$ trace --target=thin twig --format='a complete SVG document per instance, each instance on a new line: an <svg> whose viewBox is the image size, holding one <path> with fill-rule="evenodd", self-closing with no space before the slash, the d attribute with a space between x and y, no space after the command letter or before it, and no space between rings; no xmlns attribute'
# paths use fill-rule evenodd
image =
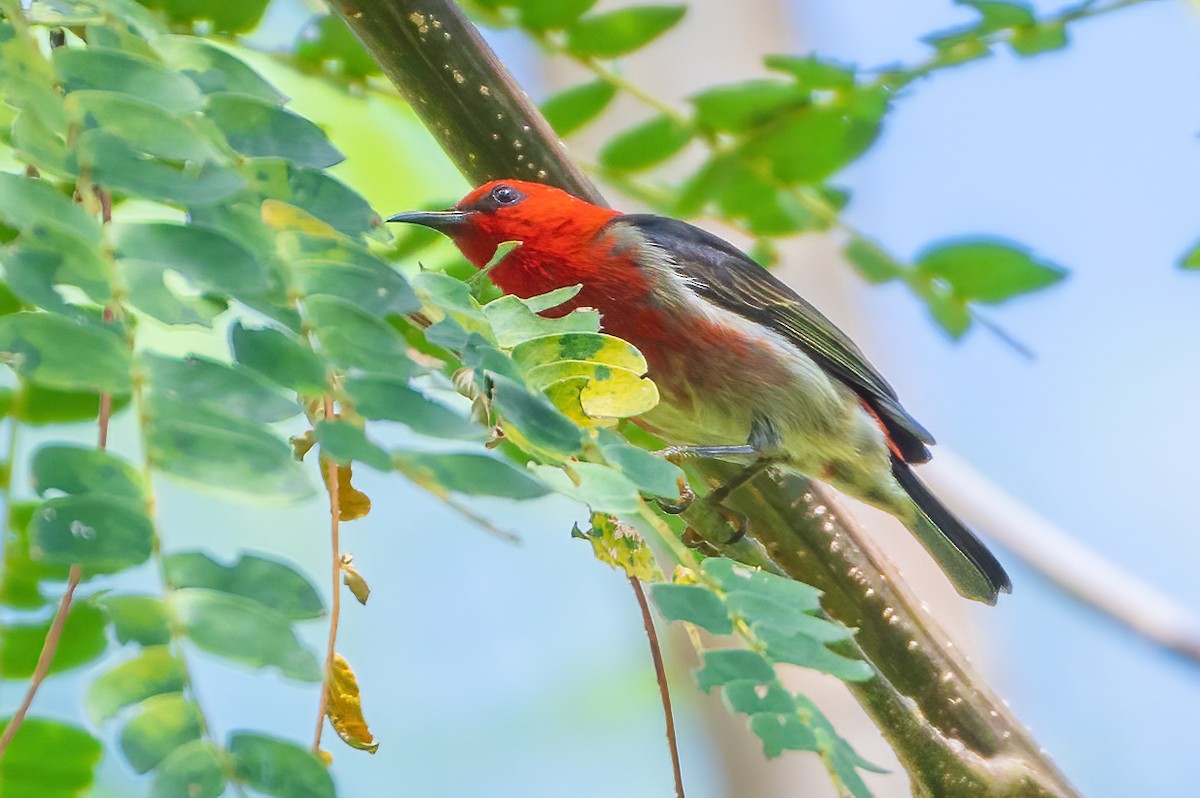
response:
<svg viewBox="0 0 1200 798"><path fill-rule="evenodd" d="M327 484L331 517L332 577L331 617L323 680L320 694L316 727L312 749L314 754L318 754L328 705L330 683L332 675L340 611L341 569L341 558L339 537L340 511L339 485L337 463L330 458L327 462ZM324 418L331 421L334 417L333 400L327 395L324 400Z"/></svg>
<svg viewBox="0 0 1200 798"><path fill-rule="evenodd" d="M71 565L67 586L51 624L28 688L21 704L13 715L0 739L0 759L2 759L8 747L22 723L40 686L48 674L58 647L74 592L80 581L83 572L79 565Z"/></svg>
<svg viewBox="0 0 1200 798"><path fill-rule="evenodd" d="M650 648L665 715L666 733L672 764L675 788L677 798L685 798L680 761L669 688L659 641L647 599L639 580L631 576L629 582L635 594L641 613Z"/></svg>
<svg viewBox="0 0 1200 798"><path fill-rule="evenodd" d="M1091 608L1142 637L1194 663L1200 665L1200 617L1189 608L1091 550L975 471L963 460L939 446L938 456L922 468L922 476L954 512L1006 548L1052 584Z"/></svg>

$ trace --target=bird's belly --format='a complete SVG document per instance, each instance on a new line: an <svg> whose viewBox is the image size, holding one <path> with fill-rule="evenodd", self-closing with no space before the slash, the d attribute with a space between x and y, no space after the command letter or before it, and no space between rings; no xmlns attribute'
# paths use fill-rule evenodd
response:
<svg viewBox="0 0 1200 798"><path fill-rule="evenodd" d="M802 468L824 462L845 439L846 425L859 405L850 392L823 372L809 357L777 335L731 314L691 325L684 346L662 346L650 341L641 345L650 367L649 376L658 384L661 403L640 419L642 423L672 443L707 446L747 444L756 427L774 432L774 450Z"/></svg>

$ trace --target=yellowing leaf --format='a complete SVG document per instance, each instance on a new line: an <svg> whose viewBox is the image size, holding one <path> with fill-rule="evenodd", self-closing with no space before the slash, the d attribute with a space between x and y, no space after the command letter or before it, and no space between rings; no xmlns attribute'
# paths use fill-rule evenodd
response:
<svg viewBox="0 0 1200 798"><path fill-rule="evenodd" d="M584 410L579 396L587 383L586 376L570 379L565 379L555 382L544 389L544 393L551 402L570 419L581 427L587 427L604 425L603 421L590 418Z"/></svg>
<svg viewBox="0 0 1200 798"><path fill-rule="evenodd" d="M562 361L579 360L623 368L641 375L647 372L646 360L635 347L623 340L603 333L586 333L568 333L542 336L524 342L514 347L511 354L514 361L524 369L531 369L541 365Z"/></svg>
<svg viewBox="0 0 1200 798"><path fill-rule="evenodd" d="M587 533L580 531L577 526L572 532L572 536L588 540L592 545L595 557L599 560L613 567L622 569L630 577L649 582L656 580L658 571L652 553L633 532L631 528L617 522L610 516L598 513L592 515L592 527Z"/></svg>
<svg viewBox="0 0 1200 798"><path fill-rule="evenodd" d="M368 496L355 488L352 483L352 466L351 465L337 466L338 484L339 521L345 522L352 521L366 516L371 508L371 501ZM328 473L326 465L322 470L328 488Z"/></svg>
<svg viewBox="0 0 1200 798"><path fill-rule="evenodd" d="M334 653L332 672L329 676L328 697L326 713L333 727L341 739L353 748L374 754L379 746L371 733L363 716L359 688L356 677L346 660L339 654Z"/></svg>
<svg viewBox="0 0 1200 798"><path fill-rule="evenodd" d="M352 564L352 554L343 554L340 564L344 584L348 587L359 603L365 605L369 597L370 589L365 579Z"/></svg>
<svg viewBox="0 0 1200 798"><path fill-rule="evenodd" d="M589 381L580 394L580 399L583 409L589 416L605 418L623 418L635 416L648 411L658 404L659 394L656 386L651 380L639 377L632 372L622 369L612 368L607 375Z"/></svg>
<svg viewBox="0 0 1200 798"><path fill-rule="evenodd" d="M340 238L341 234L336 229L299 207L274 199L264 199L261 208L261 217L268 226L278 229L295 231L322 238Z"/></svg>

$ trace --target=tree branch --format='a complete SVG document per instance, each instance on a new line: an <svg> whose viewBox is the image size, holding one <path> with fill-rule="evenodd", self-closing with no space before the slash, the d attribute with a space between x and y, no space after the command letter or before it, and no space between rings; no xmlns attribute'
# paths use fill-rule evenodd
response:
<svg viewBox="0 0 1200 798"><path fill-rule="evenodd" d="M858 628L854 646L879 670L878 678L849 687L874 718L904 764L918 794L957 796L1074 796L1074 790L1029 735L928 616L869 538L839 510L821 488L794 474L776 474L761 477L734 495L734 506L750 518L754 533L772 560L790 577L825 590L825 611L848 626ZM597 189L567 157L563 146L458 8L446 0L333 0L333 5L404 94L461 171L475 183L499 177L530 177L561 187L594 203L604 202ZM689 514L688 520L717 549L729 533L719 524ZM724 480L736 466L704 461L691 467L709 479Z"/></svg>

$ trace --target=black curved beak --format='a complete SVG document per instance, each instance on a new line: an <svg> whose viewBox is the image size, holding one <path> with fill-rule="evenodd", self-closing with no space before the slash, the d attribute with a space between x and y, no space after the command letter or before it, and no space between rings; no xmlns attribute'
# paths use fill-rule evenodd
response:
<svg viewBox="0 0 1200 798"><path fill-rule="evenodd" d="M447 210L445 211L420 211L400 213L394 215L385 220L389 223L405 223L421 225L449 235L468 226L473 211Z"/></svg>

